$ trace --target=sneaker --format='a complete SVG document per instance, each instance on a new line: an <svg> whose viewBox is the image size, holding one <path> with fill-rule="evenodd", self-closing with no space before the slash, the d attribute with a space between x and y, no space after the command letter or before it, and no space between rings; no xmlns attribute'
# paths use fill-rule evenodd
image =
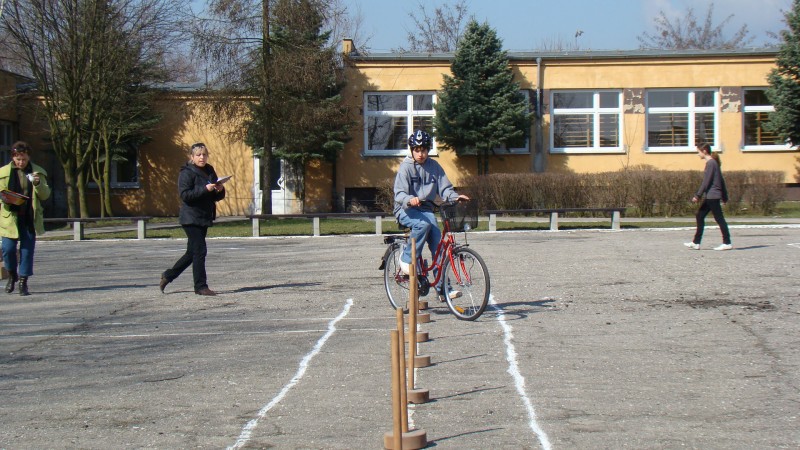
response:
<svg viewBox="0 0 800 450"><path fill-rule="evenodd" d="M452 290L449 295L450 299L453 300L461 297L462 296L462 292L457 290ZM443 293L439 293L438 296L440 302L444 302L446 301L445 297Z"/></svg>
<svg viewBox="0 0 800 450"><path fill-rule="evenodd" d="M410 273L410 263L407 263L401 260L399 263L401 272L406 275L409 275Z"/></svg>
<svg viewBox="0 0 800 450"><path fill-rule="evenodd" d="M713 248L713 250L720 251L731 250L732 248L732 244L723 244L725 243Z"/></svg>
<svg viewBox="0 0 800 450"><path fill-rule="evenodd" d="M700 244L697 244L693 242L687 242L683 244L690 249L699 250L700 248Z"/></svg>

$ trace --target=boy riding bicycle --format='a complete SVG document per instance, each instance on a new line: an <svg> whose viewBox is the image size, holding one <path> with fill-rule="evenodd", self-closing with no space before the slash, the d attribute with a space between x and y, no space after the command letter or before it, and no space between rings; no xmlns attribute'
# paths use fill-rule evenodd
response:
<svg viewBox="0 0 800 450"><path fill-rule="evenodd" d="M437 196L447 201L460 200L468 201L469 197L457 193L440 165L428 156L431 145L431 136L423 130L416 130L408 137L408 144L411 154L404 159L397 173L394 185L394 214L401 225L410 228L410 237L416 240L416 254L419 255L424 243L427 242L432 258L441 239L441 234L431 203ZM401 270L408 275L411 261L411 250L410 245L404 248L400 263ZM441 295L441 283L436 287L437 293Z"/></svg>

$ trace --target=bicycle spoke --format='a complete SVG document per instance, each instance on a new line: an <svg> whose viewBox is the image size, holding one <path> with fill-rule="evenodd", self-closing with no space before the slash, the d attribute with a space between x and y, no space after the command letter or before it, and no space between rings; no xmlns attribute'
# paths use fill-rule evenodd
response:
<svg viewBox="0 0 800 450"><path fill-rule="evenodd" d="M407 309L409 294L409 277L401 272L400 267L400 258L402 254L402 250L398 245L389 255L386 261L384 269L384 279L385 287L390 303L395 309L400 308Z"/></svg>
<svg viewBox="0 0 800 450"><path fill-rule="evenodd" d="M481 315L487 306L490 286L488 271L481 257L471 249L463 248L455 251L453 255L453 264L449 264L445 271L444 290L445 299L451 311L458 318L464 320L475 320Z"/></svg>

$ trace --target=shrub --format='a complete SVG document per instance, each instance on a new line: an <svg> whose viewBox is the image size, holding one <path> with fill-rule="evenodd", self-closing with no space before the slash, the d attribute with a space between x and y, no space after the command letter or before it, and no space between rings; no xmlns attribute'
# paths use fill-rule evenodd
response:
<svg viewBox="0 0 800 450"><path fill-rule="evenodd" d="M489 209L532 209L629 206L635 215L643 217L663 217L692 215L697 207L690 202L704 175L699 171L662 171L649 166L634 166L619 171L591 174L559 173L509 174L495 174L468 177L460 190L478 201L482 211ZM733 171L724 173L729 194L728 210L739 213L746 202L756 214L771 214L784 195L783 173L763 171Z"/></svg>

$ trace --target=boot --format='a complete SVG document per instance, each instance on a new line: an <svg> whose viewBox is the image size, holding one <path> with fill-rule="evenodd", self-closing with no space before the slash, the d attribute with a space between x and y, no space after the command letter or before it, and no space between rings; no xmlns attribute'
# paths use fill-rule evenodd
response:
<svg viewBox="0 0 800 450"><path fill-rule="evenodd" d="M18 276L16 271L8 271L9 277L6 285L5 290L8 293L12 293L18 280Z"/></svg>
<svg viewBox="0 0 800 450"><path fill-rule="evenodd" d="M27 283L28 277L19 277L19 294L22 296L26 296L30 295Z"/></svg>

